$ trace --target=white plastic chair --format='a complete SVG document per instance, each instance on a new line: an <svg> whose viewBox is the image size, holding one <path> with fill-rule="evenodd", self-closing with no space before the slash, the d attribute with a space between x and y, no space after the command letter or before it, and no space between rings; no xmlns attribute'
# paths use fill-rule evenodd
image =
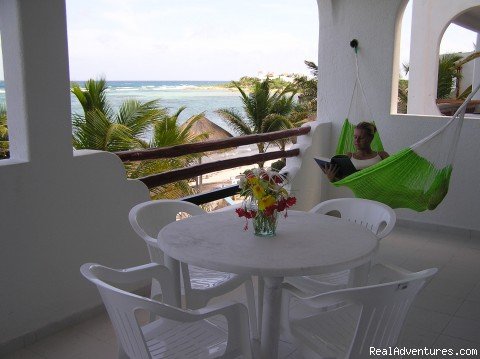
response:
<svg viewBox="0 0 480 359"><path fill-rule="evenodd" d="M206 307L199 310L183 310L167 304L173 302L173 281L170 271L164 266L154 263L128 269L118 270L90 263L80 266L82 275L97 286L115 330L119 345L119 358L143 359L158 358L232 358L240 355L244 358L253 358L249 336L249 329L247 308L242 303L232 303ZM131 284L153 279L158 282L163 290L165 303L139 296L118 288L117 284ZM160 318L143 326L138 323L135 315L137 310L145 310ZM220 315L224 316L228 324L228 333L205 319Z"/></svg>
<svg viewBox="0 0 480 359"><path fill-rule="evenodd" d="M392 208L382 203L370 200L357 198L339 198L325 201L320 203L311 209L309 212L327 215L337 215L343 219L363 226L371 231L380 239L384 238L393 230L396 220L396 215Z"/></svg>
<svg viewBox="0 0 480 359"><path fill-rule="evenodd" d="M309 212L335 216L362 226L373 232L379 240L387 236L393 230L396 220L396 215L392 208L382 203L370 200L354 198L341 198L324 201L312 208ZM324 291L322 285L326 284L328 288L333 289L328 285L337 285L336 289L346 288L349 284L350 274L350 270L337 272L306 277L287 277L286 281L298 287L311 287L313 292L318 293ZM318 287L314 289L316 282Z"/></svg>
<svg viewBox="0 0 480 359"><path fill-rule="evenodd" d="M250 276L243 276L206 269L181 263L181 268L186 305L190 309L196 309L204 307L213 298L228 293L245 283L246 295L250 318L250 323L253 337L258 339L258 334L253 284ZM141 203L130 209L129 220L134 231L146 242L151 262L163 264L165 253L158 247L157 236L160 230L166 225L177 220L178 214L199 215L209 215L198 206L188 202L176 200L155 200ZM153 282L152 287L152 298L159 293L159 289Z"/></svg>
<svg viewBox="0 0 480 359"><path fill-rule="evenodd" d="M361 287L349 288L311 296L306 296L302 291L288 283L283 284L285 290L288 294L285 299L295 298L303 305L309 306L309 310L303 311L302 315L289 315L290 304L283 305L282 315L289 319L287 333L293 336L297 345L301 347L305 358L317 357L366 359L371 358L370 347L381 349L392 347L396 344L408 310L415 297L424 285L427 279L437 272L436 267L415 273L403 273L392 270L400 279L390 282ZM385 276L391 275L387 271Z"/></svg>

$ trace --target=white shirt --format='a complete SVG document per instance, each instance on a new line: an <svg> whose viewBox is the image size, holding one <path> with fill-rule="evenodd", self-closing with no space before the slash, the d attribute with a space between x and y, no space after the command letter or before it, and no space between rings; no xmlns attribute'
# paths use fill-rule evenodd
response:
<svg viewBox="0 0 480 359"><path fill-rule="evenodd" d="M381 161L382 159L378 153L377 154L375 157L368 159L361 160L359 159L355 159L352 154L351 158L351 161L357 170L360 170L368 167L377 163Z"/></svg>

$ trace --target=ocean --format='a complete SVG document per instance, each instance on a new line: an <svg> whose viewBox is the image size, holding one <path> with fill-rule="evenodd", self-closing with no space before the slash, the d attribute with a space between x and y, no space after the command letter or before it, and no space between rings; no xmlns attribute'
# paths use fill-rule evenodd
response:
<svg viewBox="0 0 480 359"><path fill-rule="evenodd" d="M174 113L182 106L186 107L180 117L180 123L182 123L192 116L204 112L208 119L230 132L231 130L221 117L214 112L221 108L233 108L243 113L239 91L221 88L218 86L229 81L108 81L107 97L114 110L117 110L126 99L135 99L141 101L149 101L155 99L159 99L160 106L167 108L170 113ZM72 95L71 99L72 113L81 113L82 109L76 97ZM5 103L5 89L4 82L0 80L0 103ZM83 81L79 81L79 85L83 85Z"/></svg>

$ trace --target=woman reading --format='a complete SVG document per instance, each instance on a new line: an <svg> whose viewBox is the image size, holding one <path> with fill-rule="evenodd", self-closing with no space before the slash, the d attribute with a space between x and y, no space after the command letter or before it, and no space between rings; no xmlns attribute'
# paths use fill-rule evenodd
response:
<svg viewBox="0 0 480 359"><path fill-rule="evenodd" d="M354 145L356 149L355 153L350 152L346 154L350 159L357 170L361 170L379 162L390 155L384 151L376 152L371 149L371 143L377 130L375 124L368 122L362 122L357 124L354 130ZM331 164L321 167L323 171L331 182L340 179L336 177L339 168L334 164Z"/></svg>

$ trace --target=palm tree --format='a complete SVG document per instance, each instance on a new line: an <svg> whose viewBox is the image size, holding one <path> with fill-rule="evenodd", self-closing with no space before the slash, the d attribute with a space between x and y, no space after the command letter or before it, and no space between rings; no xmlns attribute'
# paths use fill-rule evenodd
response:
<svg viewBox="0 0 480 359"><path fill-rule="evenodd" d="M295 92L292 87L288 86L282 90L278 90L272 93L270 90L270 81L268 78L255 84L251 93L247 94L238 83L234 82L235 87L239 90L246 118L237 111L233 109L220 109L216 112L232 127L234 131L240 135L246 135L266 133L290 128L294 126L287 116L293 111ZM257 143L259 153L267 152L265 143ZM258 165L263 168L263 162Z"/></svg>
<svg viewBox="0 0 480 359"><path fill-rule="evenodd" d="M461 72L457 69L456 65L457 61L461 60L462 56L458 54L450 53L441 55L439 61L438 77L437 94L437 99L449 98L454 90L456 85L462 77Z"/></svg>
<svg viewBox="0 0 480 359"><path fill-rule="evenodd" d="M208 138L208 133L193 134L190 130L194 123L204 116L203 113L193 116L188 120L188 124L181 126L178 124L179 118L185 107L181 107L172 115L165 115L163 118L154 120L152 130L152 138L148 146L151 148L172 146L201 141ZM202 155L198 153L174 158L142 161L139 165L127 165L127 173L130 178L136 178L168 171L174 169L183 168L197 162ZM193 194L194 190L188 185L188 181L179 181L174 183L158 187L152 190L152 196L154 199L163 198L177 198L182 197L188 194Z"/></svg>
<svg viewBox="0 0 480 359"><path fill-rule="evenodd" d="M310 70L314 78L309 78L305 76L296 75L294 79L294 84L299 94L299 103L304 107L303 110L311 113L316 112L317 104L317 97L318 75L318 66L313 62L305 60L304 63Z"/></svg>
<svg viewBox="0 0 480 359"><path fill-rule="evenodd" d="M4 159L9 158L9 139L8 135L7 116L6 108L4 104L1 104L0 107L0 159Z"/></svg>
<svg viewBox="0 0 480 359"><path fill-rule="evenodd" d="M94 149L108 151L119 151L146 147L147 143L143 139L153 122L163 117L167 111L163 108L159 107L158 100L151 101L143 103L136 100L125 100L116 114L106 99L107 86L105 79L94 80L90 79L85 84L85 91L77 84L73 84L71 91L78 99L83 109L83 114L73 114L72 119L74 131L73 136L73 144L76 149Z"/></svg>
<svg viewBox="0 0 480 359"><path fill-rule="evenodd" d="M397 109L397 113L407 113L408 93L408 80L403 79L399 79L398 90Z"/></svg>

